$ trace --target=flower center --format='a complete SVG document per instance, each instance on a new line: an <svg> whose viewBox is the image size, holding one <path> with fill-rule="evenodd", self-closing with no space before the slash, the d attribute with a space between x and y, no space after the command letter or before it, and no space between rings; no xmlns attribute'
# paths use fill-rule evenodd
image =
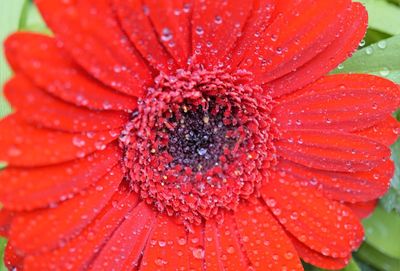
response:
<svg viewBox="0 0 400 271"><path fill-rule="evenodd" d="M174 167L178 165L191 168L195 172L204 172L219 164L220 157L227 151L231 150L239 140L239 136L234 134L239 125L235 125L231 123L232 117L228 118L224 117L225 109L217 113L213 112L215 108L215 102L211 102L208 111L201 106L195 107L191 105L183 105L179 111L179 117L174 116L168 121L175 124L175 128L168 132L169 142L166 148L173 159L169 166ZM230 123L224 123L224 121L230 120Z"/></svg>
<svg viewBox="0 0 400 271"><path fill-rule="evenodd" d="M124 166L126 178L132 190L138 193L144 201L152 205L160 211L179 218L187 225L202 223L203 220L220 215L222 210L235 210L240 202L256 195L271 166L276 163L274 141L279 134L275 122L270 116L274 102L268 95L263 95L260 87L252 84L251 74L243 71L239 73L229 74L219 70L207 71L198 66L188 71L178 70L176 75L170 76L162 74L156 78L154 88L150 88L146 97L138 102L138 108L120 136L120 144L124 151Z"/></svg>

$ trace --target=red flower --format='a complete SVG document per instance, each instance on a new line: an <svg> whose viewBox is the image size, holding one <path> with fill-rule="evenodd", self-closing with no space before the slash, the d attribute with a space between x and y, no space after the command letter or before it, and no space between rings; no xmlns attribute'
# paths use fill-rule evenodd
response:
<svg viewBox="0 0 400 271"><path fill-rule="evenodd" d="M0 200L4 205L0 218L0 231L9 238L6 254L7 266L27 270L302 270L300 259L324 268L338 269L345 265L362 240L363 232L359 219L373 209L376 199L386 192L393 171L389 146L396 139L399 126L390 115L399 105L398 87L389 81L370 75L324 75L338 65L356 48L366 29L367 14L360 4L348 1L198 0L95 0L36 0L55 37L26 33L13 34L5 43L6 55L16 74L5 86L5 93L16 112L0 122L0 158L9 164L0 174Z"/></svg>

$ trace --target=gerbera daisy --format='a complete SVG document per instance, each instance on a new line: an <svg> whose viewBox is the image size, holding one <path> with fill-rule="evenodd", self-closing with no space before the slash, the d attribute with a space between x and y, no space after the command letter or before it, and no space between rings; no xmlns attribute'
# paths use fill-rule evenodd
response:
<svg viewBox="0 0 400 271"><path fill-rule="evenodd" d="M8 267L25 270L303 270L300 259L323 268L338 269L344 266L363 240L363 230L359 220L373 209L377 198L386 192L393 171L389 146L397 139L398 125L390 115L400 104L398 87L390 81L370 75L325 75L348 57L363 37L367 24L367 14L362 5L350 1L272 0L36 0L37 5L55 37L29 33L15 33L5 43L6 56L16 75L5 85L5 93L15 112L0 122L0 159L8 164L0 174L0 201L5 206L0 214L0 232L9 238L5 259Z"/></svg>

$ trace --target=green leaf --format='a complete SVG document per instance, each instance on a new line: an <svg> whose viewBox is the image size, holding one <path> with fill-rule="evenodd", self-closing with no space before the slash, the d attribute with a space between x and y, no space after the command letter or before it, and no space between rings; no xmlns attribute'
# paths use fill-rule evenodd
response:
<svg viewBox="0 0 400 271"><path fill-rule="evenodd" d="M357 263L361 271L378 271L378 270L371 266L359 259L355 259L357 260Z"/></svg>
<svg viewBox="0 0 400 271"><path fill-rule="evenodd" d="M361 271L361 270L356 262L352 259L351 261L346 268L343 269L343 271Z"/></svg>
<svg viewBox="0 0 400 271"><path fill-rule="evenodd" d="M388 2L395 4L399 6L400 6L400 0L388 0Z"/></svg>
<svg viewBox="0 0 400 271"><path fill-rule="evenodd" d="M385 210L385 211L390 212L396 211L399 215L400 213L400 190L399 188L395 188L396 186L392 184L392 186L382 199L381 198L380 203Z"/></svg>
<svg viewBox="0 0 400 271"><path fill-rule="evenodd" d="M363 46L363 47L368 46L375 43L379 42L381 40L386 39L391 37L391 35L379 31L371 28L368 28L367 32L364 38L365 43Z"/></svg>
<svg viewBox="0 0 400 271"><path fill-rule="evenodd" d="M3 41L10 34L18 29L21 11L23 10L23 7L27 0L15 0L11 1L0 1L0 40ZM4 82L8 79L11 73L9 69L4 55L3 50L1 50L0 65L0 85L3 86ZM1 90L0 97L0 118L10 113L11 109L5 101Z"/></svg>
<svg viewBox="0 0 400 271"><path fill-rule="evenodd" d="M400 84L400 35L384 40L382 40L377 43L358 51L349 59L340 65L336 70L332 71L333 74L338 73L366 73L381 76L389 79Z"/></svg>
<svg viewBox="0 0 400 271"><path fill-rule="evenodd" d="M400 213L400 138L396 143L392 145L392 159L394 162L396 167L395 168L395 172L393 178L391 182L391 187L388 193L382 198L380 202L384 209L388 212L396 211L399 215ZM398 113L397 111L395 115L398 120L399 118Z"/></svg>
<svg viewBox="0 0 400 271"><path fill-rule="evenodd" d="M363 3L368 11L369 19L369 27L374 29L391 35L395 35L400 34L400 9L397 5L387 2L383 0L359 0L359 2Z"/></svg>
<svg viewBox="0 0 400 271"><path fill-rule="evenodd" d="M4 265L3 263L4 251L6 244L6 239L2 238L0 238L0 271L6 271L7 269Z"/></svg>
<svg viewBox="0 0 400 271"><path fill-rule="evenodd" d="M19 29L22 30L32 31L37 32L50 34L51 32L47 27L44 21L35 4L31 1L27 1L25 4L21 14L21 17L19 23Z"/></svg>
<svg viewBox="0 0 400 271"><path fill-rule="evenodd" d="M393 258L400 259L400 216L395 213L388 213L384 211L381 207L378 207L372 215L372 216L364 220L363 223L365 229L366 241L369 245L373 247L377 250L386 255Z"/></svg>
<svg viewBox="0 0 400 271"><path fill-rule="evenodd" d="M359 259L360 259L369 265L381 271L399 271L400 269L400 260L392 258L382 253L367 243L364 243L361 247L355 254L358 260ZM363 269L366 270L372 270L370 269Z"/></svg>

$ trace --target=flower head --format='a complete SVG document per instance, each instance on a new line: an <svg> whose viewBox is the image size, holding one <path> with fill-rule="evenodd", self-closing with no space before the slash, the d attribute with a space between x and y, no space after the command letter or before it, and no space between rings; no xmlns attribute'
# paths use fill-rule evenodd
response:
<svg viewBox="0 0 400 271"><path fill-rule="evenodd" d="M37 4L55 37L29 33L15 33L5 43L6 55L16 74L5 86L5 94L16 111L0 122L0 159L8 164L0 173L0 201L5 205L0 214L0 233L9 238L6 254L6 265L26 270L302 270L301 259L323 268L338 269L344 267L363 239L363 230L359 220L373 210L377 198L387 190L393 170L389 147L397 137L400 127L391 114L400 104L399 89L394 83L372 75L324 75L343 61L357 46L365 32L367 16L362 5L345 0L336 1L204 0L172 1L148 0L36 0Z"/></svg>

